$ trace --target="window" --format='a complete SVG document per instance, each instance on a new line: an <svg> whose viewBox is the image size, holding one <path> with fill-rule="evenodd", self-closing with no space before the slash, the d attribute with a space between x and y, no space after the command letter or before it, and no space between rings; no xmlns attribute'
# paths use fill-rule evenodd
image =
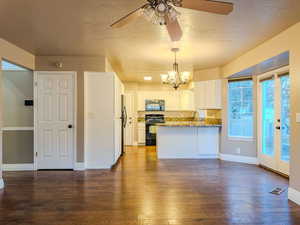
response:
<svg viewBox="0 0 300 225"><path fill-rule="evenodd" d="M7 61L3 60L2 63L2 70L9 71L25 71L28 70L24 68L17 65L11 63Z"/></svg>
<svg viewBox="0 0 300 225"><path fill-rule="evenodd" d="M229 137L246 138L253 138L253 80L241 80L239 81L229 81L229 112L228 110L229 118L228 133Z"/></svg>

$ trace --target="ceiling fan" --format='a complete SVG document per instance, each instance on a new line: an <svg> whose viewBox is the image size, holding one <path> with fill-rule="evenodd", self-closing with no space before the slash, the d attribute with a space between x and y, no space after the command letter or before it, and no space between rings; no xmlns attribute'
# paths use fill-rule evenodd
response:
<svg viewBox="0 0 300 225"><path fill-rule="evenodd" d="M226 15L230 14L233 10L233 3L219 1L209 0L147 0L147 3L123 17L111 25L112 28L120 28L128 24L142 15L146 16L152 23L161 25L165 25L168 31L170 37L172 41L179 41L182 36L182 30L178 22L178 16L181 14L177 11L176 7L178 7L219 14Z"/></svg>

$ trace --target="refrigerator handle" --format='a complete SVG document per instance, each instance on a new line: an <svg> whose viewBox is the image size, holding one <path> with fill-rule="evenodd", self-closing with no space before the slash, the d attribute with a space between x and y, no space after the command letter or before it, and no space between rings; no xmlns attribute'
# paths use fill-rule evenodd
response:
<svg viewBox="0 0 300 225"><path fill-rule="evenodd" d="M127 111L125 105L123 110L124 112L124 128L126 128L127 124L127 118L128 120L127 115Z"/></svg>

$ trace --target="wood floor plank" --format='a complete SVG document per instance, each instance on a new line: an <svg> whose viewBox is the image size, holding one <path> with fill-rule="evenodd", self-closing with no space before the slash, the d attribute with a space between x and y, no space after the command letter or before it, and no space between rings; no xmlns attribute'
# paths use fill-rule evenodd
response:
<svg viewBox="0 0 300 225"><path fill-rule="evenodd" d="M157 160L155 148L134 147L126 149L126 153L117 166L112 170L66 171L14 172L3 172L6 188L0 192L0 225L7 225L138 225L286 225L300 225L300 207L287 200L287 191L279 196L268 194L274 187L288 188L288 180L280 176L256 166L215 160Z"/></svg>

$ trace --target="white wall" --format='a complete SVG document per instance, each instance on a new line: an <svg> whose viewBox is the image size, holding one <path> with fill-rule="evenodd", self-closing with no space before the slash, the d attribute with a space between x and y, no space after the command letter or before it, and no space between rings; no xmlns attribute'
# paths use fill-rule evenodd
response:
<svg viewBox="0 0 300 225"><path fill-rule="evenodd" d="M0 60L5 59L10 61L14 63L32 70L35 68L35 56L24 50L2 39L0 39ZM2 113L3 105L3 98L2 83L3 85L2 77L2 73L1 68L0 69L0 129L4 128L3 127L3 111ZM2 131L0 131L0 189L4 187L4 183L2 179ZM1 60L0 62L0 67L1 67Z"/></svg>

